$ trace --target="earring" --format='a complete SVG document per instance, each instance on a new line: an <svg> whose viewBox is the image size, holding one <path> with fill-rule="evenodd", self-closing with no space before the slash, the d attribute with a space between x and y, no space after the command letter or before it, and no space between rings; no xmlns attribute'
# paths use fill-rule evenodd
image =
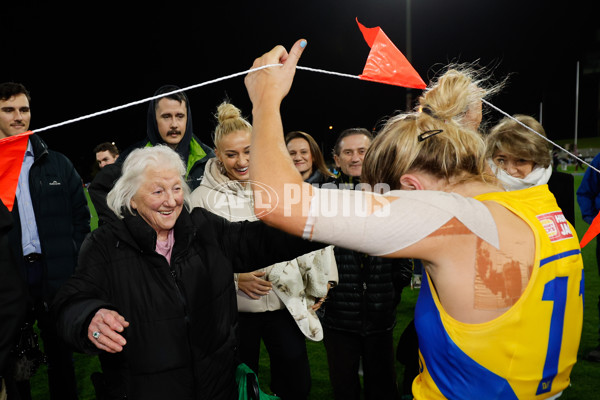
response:
<svg viewBox="0 0 600 400"><path fill-rule="evenodd" d="M221 160L217 160L217 167L219 171L221 174L226 175L226 170L222 161Z"/></svg>

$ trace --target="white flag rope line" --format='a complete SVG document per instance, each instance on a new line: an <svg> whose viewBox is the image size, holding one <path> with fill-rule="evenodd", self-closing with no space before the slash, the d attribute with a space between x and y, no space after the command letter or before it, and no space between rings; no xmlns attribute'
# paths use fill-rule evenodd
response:
<svg viewBox="0 0 600 400"><path fill-rule="evenodd" d="M274 66L281 66L281 64L270 64L236 73L200 83L175 90L158 95L146 98L125 104L100 111L51 125L33 130L34 133L38 133L43 131L62 126L98 116L116 111L140 104L177 93L208 85L242 75Z"/></svg>
<svg viewBox="0 0 600 400"><path fill-rule="evenodd" d="M275 66L280 66L283 64L269 64L256 68L250 69L214 79L164 93L114 107L61 122L33 130L34 133L38 133L44 131L77 122L106 114L150 101L177 93L182 92L226 80L239 76L263 69ZM310 71L358 79L361 79L357 76L307 67L297 66L297 68Z"/></svg>
<svg viewBox="0 0 600 400"><path fill-rule="evenodd" d="M113 112L140 104L177 93L186 91L215 83L264 69L276 66L280 66L283 64L269 64L263 66L246 70L200 83L157 95L103 110L58 123L39 128L31 131L37 133L59 127ZM580 158L521 122L484 99L481 101L507 117L515 121L527 129L543 138L554 146L560 149L587 166L600 173L599 170ZM349 78L360 79L359 76L320 69L301 66L296 66L297 69Z"/></svg>

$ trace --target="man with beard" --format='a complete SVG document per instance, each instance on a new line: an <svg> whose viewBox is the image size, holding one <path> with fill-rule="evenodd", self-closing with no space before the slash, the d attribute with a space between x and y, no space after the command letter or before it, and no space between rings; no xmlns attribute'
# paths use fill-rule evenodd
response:
<svg viewBox="0 0 600 400"><path fill-rule="evenodd" d="M117 218L107 205L106 197L121 174L121 167L130 152L137 148L166 144L178 153L186 164L187 171L186 180L192 191L199 185L203 175L206 162L215 155L213 150L202 142L193 134L191 110L188 98L184 92L171 93L181 88L173 85L161 86L155 93L154 97L165 93L165 96L151 101L148 108L147 119L147 134L145 138L125 150L114 164L108 165L101 169L89 186L89 193L99 218L99 225Z"/></svg>

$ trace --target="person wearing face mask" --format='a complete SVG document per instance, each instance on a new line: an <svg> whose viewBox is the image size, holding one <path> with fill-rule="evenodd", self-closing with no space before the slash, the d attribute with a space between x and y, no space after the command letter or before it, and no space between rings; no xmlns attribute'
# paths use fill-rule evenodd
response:
<svg viewBox="0 0 600 400"><path fill-rule="evenodd" d="M489 166L507 191L520 190L539 185L548 184L549 189L554 195L566 219L575 227L574 182L573 176L553 169L551 150L548 141L526 128L528 127L546 137L545 129L535 118L525 115L514 115L513 119L505 117L491 129L486 138L486 156Z"/></svg>
<svg viewBox="0 0 600 400"><path fill-rule="evenodd" d="M193 132L191 106L188 98L185 92L170 93L181 88L173 85L166 85L161 87L155 92L154 96L165 95L151 101L148 106L147 117L147 128L146 137L126 149L120 155L114 164L107 165L98 172L88 189L93 204L98 214L100 226L108 221L117 219L116 215L107 207L106 198L108 193L113 187L116 180L120 177L122 165L128 156L134 149L164 144L168 146L179 154L186 166L186 181L192 191L200 184L204 171L206 163L210 158L214 157L214 153L210 147L200 141Z"/></svg>
<svg viewBox="0 0 600 400"><path fill-rule="evenodd" d="M311 387L311 377L305 338L317 341L323 339L323 331L316 313L327 293L329 286L337 284L337 272L332 246L300 256L288 262L282 262L250 272L233 274L237 296L239 332L239 359L258 374L260 342L264 342L270 358L271 390L284 400L307 398ZM216 116L218 123L214 133L214 140L216 157L208 161L201 185L191 194L192 207L202 207L231 221L254 221L258 219L253 210L255 200L251 190L249 165L252 125L241 116L241 110L226 101L219 105Z"/></svg>

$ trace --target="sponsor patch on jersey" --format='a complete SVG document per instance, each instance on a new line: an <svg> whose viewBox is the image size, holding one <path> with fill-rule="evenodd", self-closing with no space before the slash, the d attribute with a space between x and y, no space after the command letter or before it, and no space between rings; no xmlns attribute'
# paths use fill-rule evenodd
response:
<svg viewBox="0 0 600 400"><path fill-rule="evenodd" d="M557 211L538 215L536 216L543 226L551 242L555 242L567 239L574 238L569 225L566 219L561 211Z"/></svg>

